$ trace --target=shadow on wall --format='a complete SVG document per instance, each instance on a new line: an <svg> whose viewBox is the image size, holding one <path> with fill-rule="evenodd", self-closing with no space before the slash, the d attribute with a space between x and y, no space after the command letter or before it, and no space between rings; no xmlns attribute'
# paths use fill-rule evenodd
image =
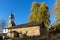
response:
<svg viewBox="0 0 60 40"><path fill-rule="evenodd" d="M2 36L0 36L0 40L3 40Z"/></svg>

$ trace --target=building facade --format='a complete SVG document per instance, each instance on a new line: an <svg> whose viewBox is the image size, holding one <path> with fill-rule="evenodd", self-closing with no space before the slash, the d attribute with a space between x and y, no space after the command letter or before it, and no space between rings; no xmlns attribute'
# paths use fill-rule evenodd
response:
<svg viewBox="0 0 60 40"><path fill-rule="evenodd" d="M13 37L11 38L17 37L22 38L26 36L31 37L35 36L39 36L46 35L46 30L47 28L46 27L41 24L43 23L29 23L17 25L14 23L14 15L12 13L9 17L9 21L7 31L8 29L7 36L9 37Z"/></svg>

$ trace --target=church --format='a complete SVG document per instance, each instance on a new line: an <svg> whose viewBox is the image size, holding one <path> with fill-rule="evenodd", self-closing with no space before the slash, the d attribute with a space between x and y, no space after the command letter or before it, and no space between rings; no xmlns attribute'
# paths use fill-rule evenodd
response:
<svg viewBox="0 0 60 40"><path fill-rule="evenodd" d="M16 25L14 21L14 15L12 14L10 14L9 17L8 27L6 29L9 31L6 33L7 37L11 37L9 38L13 37L12 38L16 37L20 38L24 37L24 35L28 36L29 37L38 36L42 36L46 35L46 33L47 27L43 26L42 23L29 23Z"/></svg>

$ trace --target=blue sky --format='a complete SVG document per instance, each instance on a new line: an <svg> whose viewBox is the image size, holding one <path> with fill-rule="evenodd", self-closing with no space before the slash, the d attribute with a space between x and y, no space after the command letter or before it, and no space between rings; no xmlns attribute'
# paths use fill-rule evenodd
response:
<svg viewBox="0 0 60 40"><path fill-rule="evenodd" d="M39 2L37 3L45 2L49 9L50 15L51 24L53 24L55 20L53 9L55 2L55 0L0 0L0 20L3 19L5 19L8 24L9 17L8 19L8 15L9 16L11 11L12 11L15 17L15 24L22 24L27 23L29 15L30 15L30 9L33 1L34 2Z"/></svg>

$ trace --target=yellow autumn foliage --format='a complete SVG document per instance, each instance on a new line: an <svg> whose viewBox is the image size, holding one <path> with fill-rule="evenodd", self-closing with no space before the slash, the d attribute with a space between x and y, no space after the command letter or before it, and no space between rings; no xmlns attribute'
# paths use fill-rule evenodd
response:
<svg viewBox="0 0 60 40"><path fill-rule="evenodd" d="M31 13L29 17L28 23L30 23L35 22L33 23L38 22L42 22L43 20L44 24L50 25L48 24L50 24L50 20L49 19L50 15L48 9L48 8L45 3L42 3L40 4L36 2L33 2L32 5L31 9Z"/></svg>

